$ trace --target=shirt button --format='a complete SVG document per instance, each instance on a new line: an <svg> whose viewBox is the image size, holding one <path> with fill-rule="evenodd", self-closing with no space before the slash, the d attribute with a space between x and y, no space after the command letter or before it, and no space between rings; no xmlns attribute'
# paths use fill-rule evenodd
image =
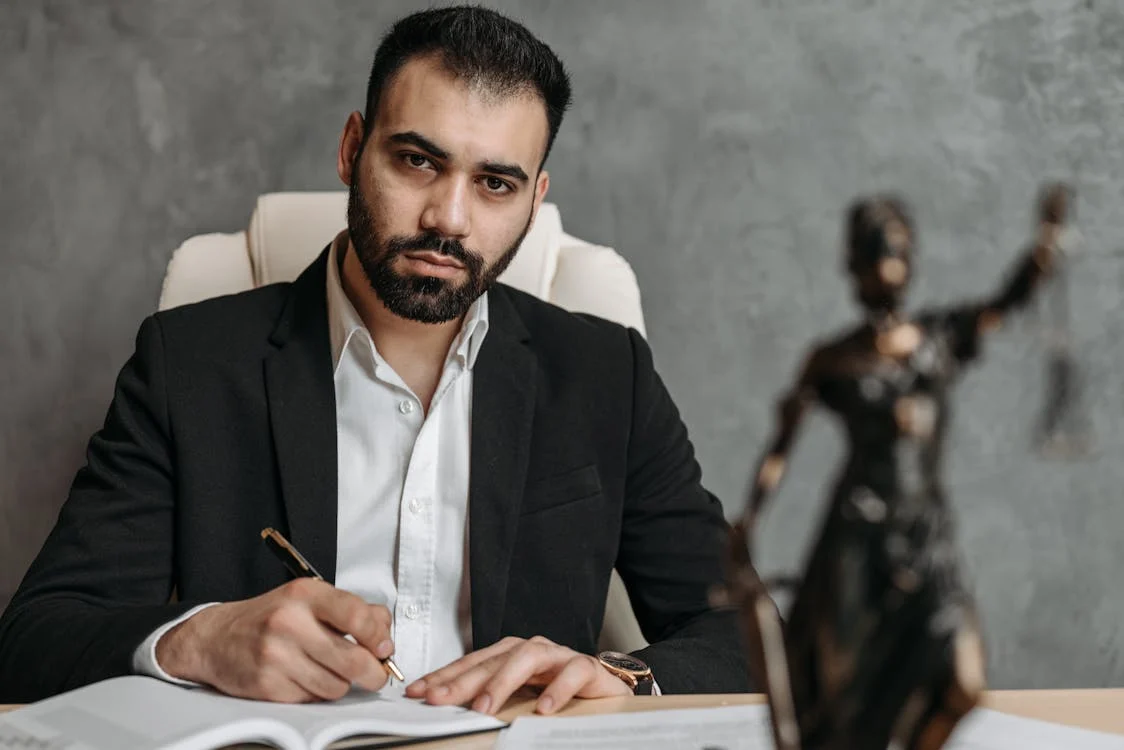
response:
<svg viewBox="0 0 1124 750"><path fill-rule="evenodd" d="M415 407L413 402L409 400L406 400L399 403L398 408L401 414L406 415L411 414L414 410Z"/></svg>
<svg viewBox="0 0 1124 750"><path fill-rule="evenodd" d="M421 498L413 497L409 502L409 508L414 514L420 513L424 506L424 502Z"/></svg>
<svg viewBox="0 0 1124 750"><path fill-rule="evenodd" d="M420 614L420 607L416 604L411 604L405 609L405 614L408 619L413 620L418 618Z"/></svg>

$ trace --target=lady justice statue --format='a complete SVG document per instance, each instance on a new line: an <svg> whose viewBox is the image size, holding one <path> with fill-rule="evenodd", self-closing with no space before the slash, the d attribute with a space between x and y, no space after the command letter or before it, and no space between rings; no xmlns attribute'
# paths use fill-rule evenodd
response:
<svg viewBox="0 0 1124 750"><path fill-rule="evenodd" d="M730 533L729 585L721 600L740 607L755 683L768 693L777 750L931 750L941 747L962 717L974 707L985 684L985 655L972 599L959 575L950 510L941 478L943 445L949 418L950 392L963 366L978 358L982 337L1031 300L1036 289L1059 269L1074 232L1066 227L1072 197L1066 185L1050 185L1039 196L1037 236L992 298L907 315L900 307L911 277L915 232L905 203L889 195L854 202L847 216L846 265L866 321L812 348L791 390L779 401L777 430L758 465L748 503ZM794 592L791 609L784 619L752 565L752 535L766 501L783 477L788 453L803 416L817 404L841 418L850 448L802 579L779 581ZM1047 430L1067 411L1071 368L1062 360L1045 421Z"/></svg>

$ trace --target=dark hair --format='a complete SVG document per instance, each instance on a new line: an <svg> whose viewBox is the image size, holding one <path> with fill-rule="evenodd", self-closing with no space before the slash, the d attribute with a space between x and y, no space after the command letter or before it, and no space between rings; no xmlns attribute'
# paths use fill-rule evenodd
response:
<svg viewBox="0 0 1124 750"><path fill-rule="evenodd" d="M510 96L532 90L545 104L548 124L548 137L543 162L549 153L565 112L571 101L571 88L568 74L562 63L548 46L534 36L522 25L492 10L474 6L456 6L426 10L409 15L396 22L383 39L376 52L369 77L365 117L368 134L377 111L382 91L397 72L411 58L436 53L448 71L474 85L482 85L498 94Z"/></svg>

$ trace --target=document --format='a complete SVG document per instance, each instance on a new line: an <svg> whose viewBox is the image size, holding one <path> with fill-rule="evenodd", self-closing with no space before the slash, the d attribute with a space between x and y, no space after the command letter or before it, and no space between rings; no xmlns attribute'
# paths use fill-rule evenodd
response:
<svg viewBox="0 0 1124 750"><path fill-rule="evenodd" d="M774 750L767 706L756 705L698 709L683 709L567 718L519 717L501 735L497 748L509 750ZM986 709L977 709L963 720L945 746L945 750L1124 750L1124 736L1106 734L1013 716Z"/></svg>
<svg viewBox="0 0 1124 750"><path fill-rule="evenodd" d="M502 733L497 748L505 750L688 750L774 750L767 706L755 705L697 709L681 709L567 718L537 717L519 717Z"/></svg>
<svg viewBox="0 0 1124 750"><path fill-rule="evenodd" d="M949 750L1124 750L1124 736L1091 731L1058 724L1019 717L987 709L978 708L962 720L947 744Z"/></svg>

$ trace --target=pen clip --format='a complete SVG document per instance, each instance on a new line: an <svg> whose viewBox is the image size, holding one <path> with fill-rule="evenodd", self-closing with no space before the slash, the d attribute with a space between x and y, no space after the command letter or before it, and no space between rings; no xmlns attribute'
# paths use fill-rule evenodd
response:
<svg viewBox="0 0 1124 750"><path fill-rule="evenodd" d="M282 534L271 527L267 527L261 531L261 538L268 544L274 547L275 551L279 551L287 561L291 571L299 577L313 577L320 580L324 580L320 574Z"/></svg>

